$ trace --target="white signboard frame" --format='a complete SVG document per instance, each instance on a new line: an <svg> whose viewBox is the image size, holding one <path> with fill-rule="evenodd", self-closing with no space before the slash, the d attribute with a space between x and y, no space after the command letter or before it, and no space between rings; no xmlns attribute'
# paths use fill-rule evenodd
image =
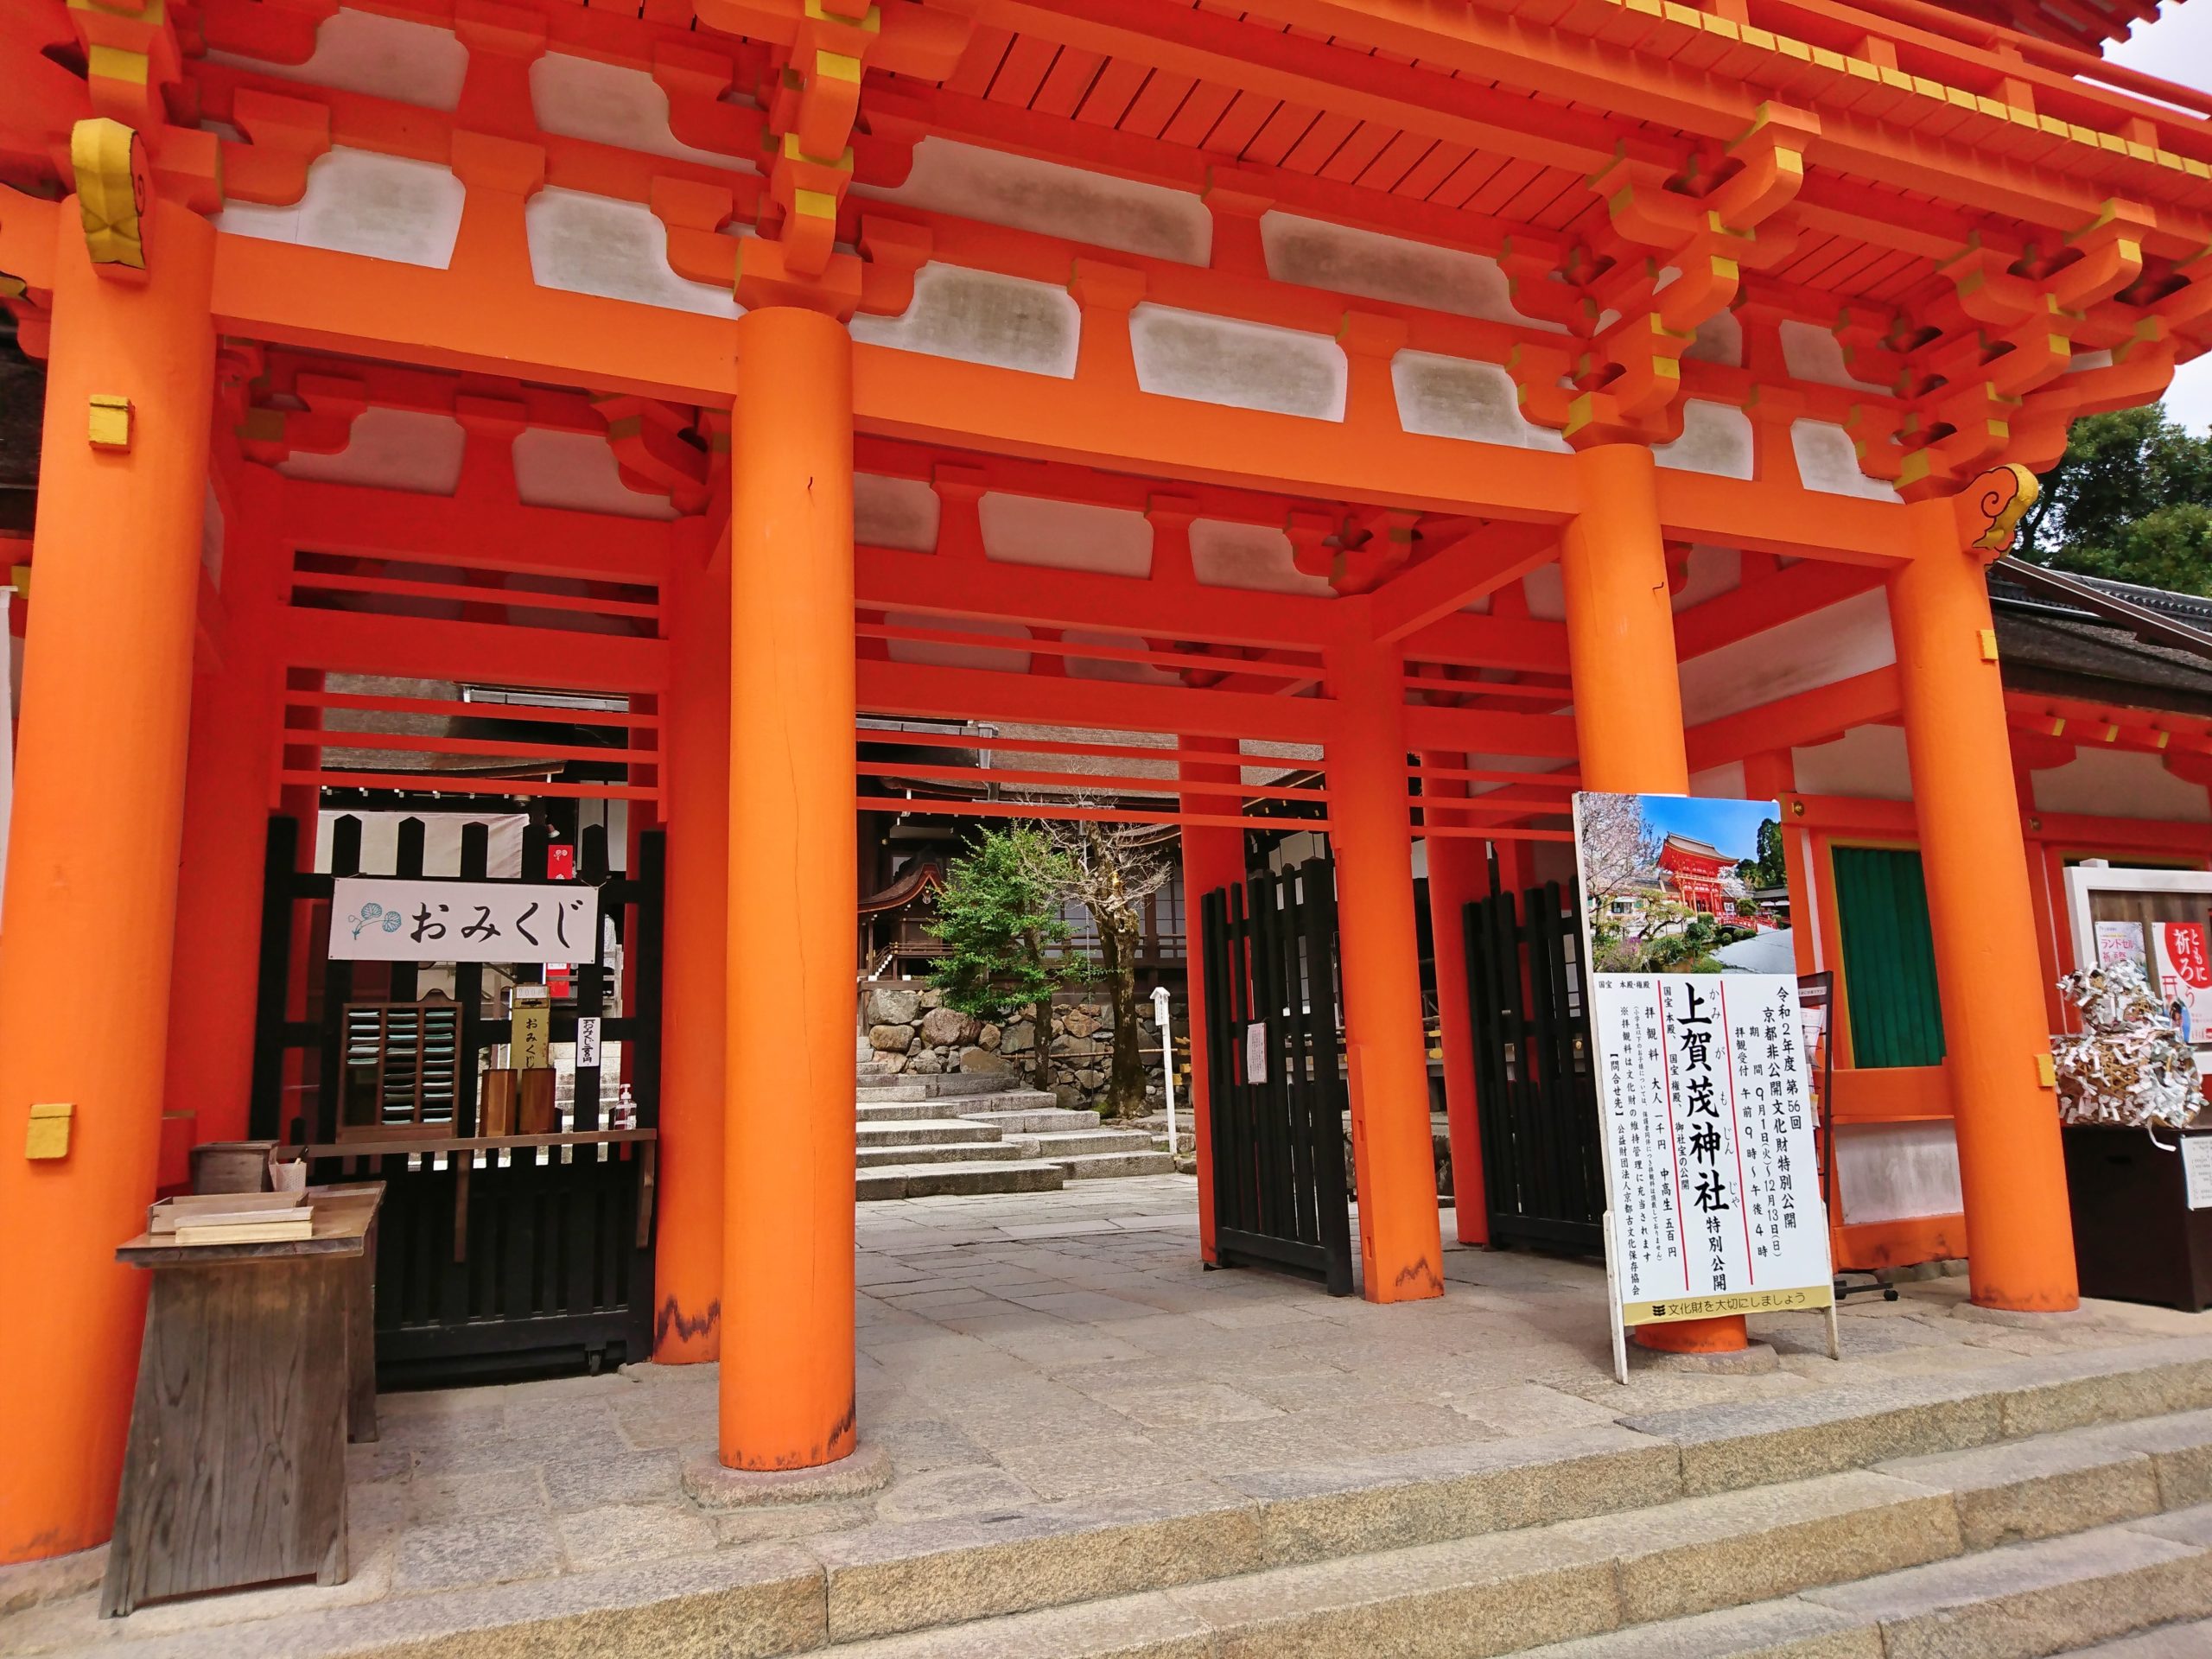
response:
<svg viewBox="0 0 2212 1659"><path fill-rule="evenodd" d="M1592 1003L1607 1200L1605 1232L1617 1376L1626 1382L1626 1326L1751 1313L1826 1310L1831 1358L1840 1357L1827 1214L1819 1189L1815 1103L1802 1057L1795 977L1787 975L1595 975Z"/></svg>
<svg viewBox="0 0 2212 1659"><path fill-rule="evenodd" d="M1840 1357L1828 1224L1818 1174L1817 1109L1804 1045L1795 975L1647 972L1590 973L1588 992L1606 1207L1603 1226L1616 1379L1627 1382L1627 1326L1759 1312L1825 1310L1830 1357ZM1596 962L1587 906L1580 919L1585 963ZM1584 795L1576 796L1576 823L1582 827Z"/></svg>
<svg viewBox="0 0 2212 1659"><path fill-rule="evenodd" d="M576 881L525 883L347 876L334 879L327 952L331 960L560 964L596 961L600 941L599 890L594 885Z"/></svg>

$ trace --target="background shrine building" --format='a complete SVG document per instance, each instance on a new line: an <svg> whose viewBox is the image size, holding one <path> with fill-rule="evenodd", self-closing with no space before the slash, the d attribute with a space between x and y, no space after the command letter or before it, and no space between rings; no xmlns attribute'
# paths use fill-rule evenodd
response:
<svg viewBox="0 0 2212 1659"><path fill-rule="evenodd" d="M2212 101L2097 58L2144 6L1863 1L1282 1L1252 13L1139 0L29 0L0 16L0 293L45 386L35 531L11 544L21 666L0 954L0 1322L21 1362L0 1377L0 1562L81 1549L108 1535L144 1289L112 1252L190 1142L291 1130L269 1090L313 1082L289 1043L310 1006L312 836L321 806L440 791L438 756L531 760L498 790L572 806L637 916L660 906L645 1116L661 1138L646 1325L661 1360L720 1358L723 1461L752 1470L824 1464L854 1447L852 1058L858 811L899 813L924 760L870 759L856 721L1086 730L1096 760L1173 742L1172 793L1129 785L1180 837L1188 894L1228 887L1291 807L1333 852L1364 1295L1383 1302L1441 1294L1413 860L1422 844L1461 1237L1487 1227L1460 921L1467 900L1564 872L1571 791L1692 791L1780 800L1798 965L1843 970L1840 1259L1867 1267L1967 1253L1981 1303L2056 1311L2076 1300L2043 989L2073 954L2055 876L2081 856L2205 866L2212 706L2083 659L2098 613L2075 609L2073 655L2011 680L1984 574L2075 416L2155 400L2212 314ZM72 1106L67 1157L22 1155L33 1103ZM1923 922L1911 964L1869 955L1879 906ZM780 1033L778 1067L741 1064L740 1025ZM502 733L453 687L505 688ZM1658 1337L1726 1348L1740 1320Z"/></svg>

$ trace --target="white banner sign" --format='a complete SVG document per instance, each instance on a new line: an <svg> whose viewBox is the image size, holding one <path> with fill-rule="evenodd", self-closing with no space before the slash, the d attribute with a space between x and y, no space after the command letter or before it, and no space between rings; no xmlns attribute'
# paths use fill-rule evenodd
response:
<svg viewBox="0 0 2212 1659"><path fill-rule="evenodd" d="M1594 976L1593 1014L1605 1149L1611 1262L1621 1323L1637 1325L1751 1312L1819 1308L1833 1305L1833 1281L1795 978L1788 976L1743 974Z"/></svg>
<svg viewBox="0 0 2212 1659"><path fill-rule="evenodd" d="M601 1022L598 1016L580 1016L576 1021L575 1045L575 1067L579 1071L594 1069L601 1065Z"/></svg>
<svg viewBox="0 0 2212 1659"><path fill-rule="evenodd" d="M598 926L598 889L584 883L481 882L340 876L334 884L328 953L331 959L442 963L566 963L595 959Z"/></svg>

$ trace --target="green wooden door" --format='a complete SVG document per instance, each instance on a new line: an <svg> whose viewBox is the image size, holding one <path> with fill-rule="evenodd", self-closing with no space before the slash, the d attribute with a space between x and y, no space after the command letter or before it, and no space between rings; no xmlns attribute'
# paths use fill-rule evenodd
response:
<svg viewBox="0 0 2212 1659"><path fill-rule="evenodd" d="M1932 1065L1942 1061L1945 1046L1922 863L1916 850L1839 847L1832 851L1853 1064L1861 1068Z"/></svg>

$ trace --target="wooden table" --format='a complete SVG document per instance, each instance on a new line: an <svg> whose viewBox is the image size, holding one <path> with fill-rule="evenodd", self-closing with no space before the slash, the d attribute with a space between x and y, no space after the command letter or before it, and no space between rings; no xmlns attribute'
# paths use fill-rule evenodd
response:
<svg viewBox="0 0 2212 1659"><path fill-rule="evenodd" d="M126 1457L100 1607L103 1617L125 1616L143 1601L310 1576L327 1585L346 1578L346 1441L376 1439L373 1334L374 1234L382 1182L307 1189L315 1213L309 1239L237 1245L180 1246L168 1235L141 1234L118 1249L118 1261L151 1270L152 1279Z"/></svg>

